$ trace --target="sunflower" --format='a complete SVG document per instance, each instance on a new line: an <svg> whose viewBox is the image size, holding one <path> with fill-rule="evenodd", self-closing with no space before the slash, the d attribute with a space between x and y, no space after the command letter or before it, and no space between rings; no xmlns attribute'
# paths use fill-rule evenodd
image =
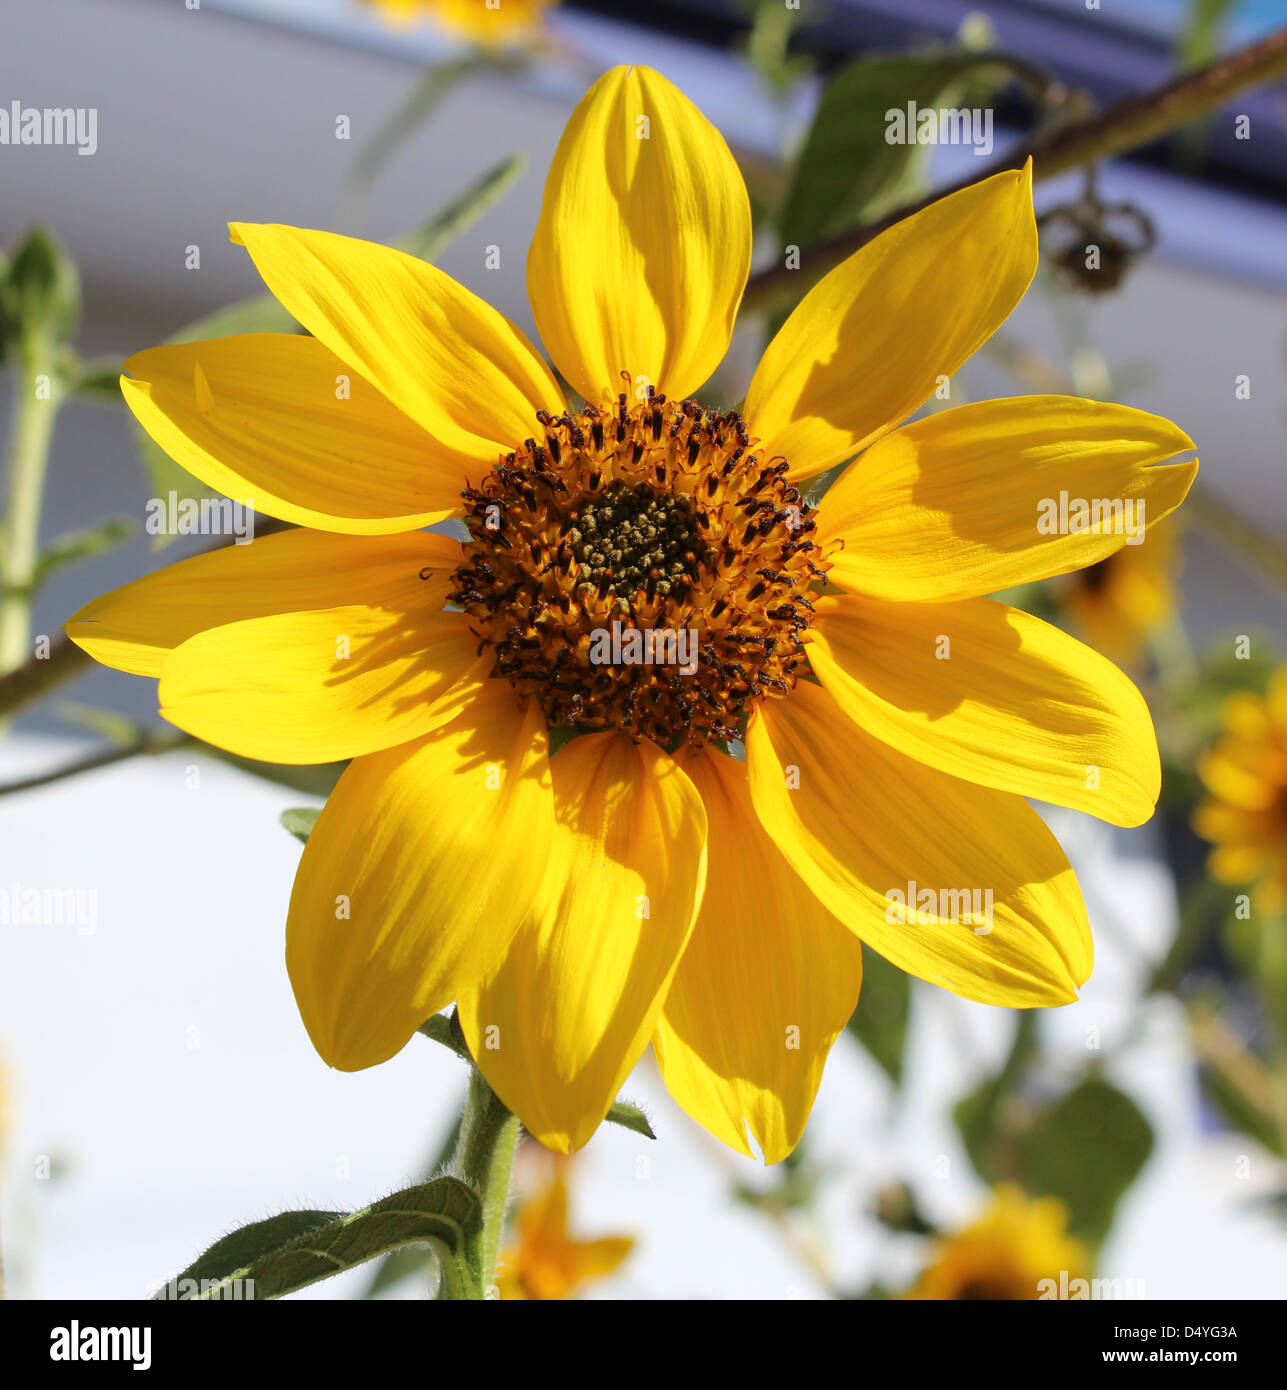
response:
<svg viewBox="0 0 1287 1390"><path fill-rule="evenodd" d="M421 19L432 19L448 32L489 48L528 41L539 32L546 10L557 4L559 0L360 0L399 24L406 25Z"/></svg>
<svg viewBox="0 0 1287 1390"><path fill-rule="evenodd" d="M573 1297L588 1285L615 1272L634 1248L634 1239L626 1235L602 1237L587 1241L573 1238L568 1232L568 1190L565 1174L559 1170L546 1187L519 1207L515 1223L516 1242L500 1254L499 1296L505 1300L565 1300Z"/></svg>
<svg viewBox="0 0 1287 1390"><path fill-rule="evenodd" d="M1287 666L1276 671L1264 696L1242 691L1226 700L1223 712L1223 738L1199 761L1198 772L1209 793L1193 814L1195 831L1213 844L1207 870L1215 880L1232 885L1258 884L1260 901L1267 910L1277 910L1287 903Z"/></svg>
<svg viewBox="0 0 1287 1390"><path fill-rule="evenodd" d="M690 400L725 356L752 253L748 196L726 142L678 90L649 68L605 73L577 107L556 152L527 266L532 308L546 349L582 403L568 404L547 364L515 325L433 266L378 245L292 226L233 224L231 234L309 336L260 334L144 350L126 362L125 399L151 438L204 483L300 528L180 562L90 603L67 629L99 661L158 679L161 714L199 739L248 757L292 764L350 759L303 852L288 913L286 961L304 1024L322 1058L345 1071L383 1063L453 999L472 1053L495 1092L544 1145L566 1153L586 1143L651 1039L669 1091L695 1119L736 1149L779 1161L802 1133L830 1046L857 1004L863 940L902 968L970 999L1019 1008L1069 1002L1091 970L1090 930L1072 869L1025 794L1132 826L1150 817L1160 786L1156 741L1142 697L1119 669L1052 626L981 596L1105 558L1121 536L1040 531L1037 505L1060 489L1146 501L1155 520L1179 505L1197 464L1160 464L1192 443L1165 419L1111 404L1048 396L967 405L894 429L997 328L1030 284L1038 251L1028 169L1003 173L945 198L869 243L811 289L766 349L740 412ZM815 510L801 486L861 452ZM986 921L960 910L960 893L986 894ZM463 516L464 541L422 528Z"/></svg>
<svg viewBox="0 0 1287 1390"><path fill-rule="evenodd" d="M1118 662L1129 663L1139 658L1151 633L1169 621L1178 607L1175 585L1181 558L1173 523L1151 530L1142 544L1126 544L1105 559L1067 576L1059 594L1061 606L1077 630L1099 650Z"/></svg>
<svg viewBox="0 0 1287 1390"><path fill-rule="evenodd" d="M907 1297L922 1300L1031 1300L1057 1296L1058 1290L1079 1289L1075 1281L1089 1279L1091 1264L1086 1248L1066 1233L1067 1210L1059 1200L1052 1198L1031 1199L1017 1186L1002 1183L994 1190L989 1207L973 1225L950 1237L936 1241L933 1259Z"/></svg>

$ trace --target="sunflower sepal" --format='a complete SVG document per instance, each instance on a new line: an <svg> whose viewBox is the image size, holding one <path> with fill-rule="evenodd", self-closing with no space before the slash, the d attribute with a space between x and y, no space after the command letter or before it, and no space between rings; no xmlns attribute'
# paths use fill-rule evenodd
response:
<svg viewBox="0 0 1287 1390"><path fill-rule="evenodd" d="M418 1031L425 1036L445 1047L473 1066L473 1060L459 1023L457 1011L453 1009L450 1015L438 1013L426 1021ZM615 1124L651 1140L656 1140L657 1136L644 1110L630 1101L618 1099L604 1117L605 1122Z"/></svg>

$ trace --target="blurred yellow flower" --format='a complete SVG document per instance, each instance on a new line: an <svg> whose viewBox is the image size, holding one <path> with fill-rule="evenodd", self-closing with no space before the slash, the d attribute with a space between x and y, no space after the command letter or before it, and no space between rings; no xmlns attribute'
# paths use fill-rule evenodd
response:
<svg viewBox="0 0 1287 1390"><path fill-rule="evenodd" d="M670 1094L724 1143L779 1162L802 1134L828 1053L858 1001L863 942L906 970L980 1002L1022 1008L1070 1003L1093 966L1087 912L1068 861L1027 796L1133 827L1152 816L1161 780L1156 738L1143 697L1118 667L1056 628L986 595L1105 559L1124 543L1111 529L1042 530L1037 519L1052 496L1130 499L1158 521L1180 504L1196 474L1189 437L1169 421L1125 406L1058 396L979 402L903 423L1000 325L1030 285L1038 256L1029 162L944 197L867 244L811 288L762 354L741 414L691 400L725 359L751 261L751 207L737 164L719 131L666 78L646 67L616 67L583 97L557 147L528 261L528 292L546 352L585 403L573 413L545 359L513 323L438 269L391 249L322 231L239 223L231 228L275 295L311 334L256 334L149 349L128 359L121 390L148 435L207 485L298 528L183 561L91 603L66 625L72 638L103 663L159 679L161 713L184 731L243 757L296 764L352 759L307 840L291 900L285 955L301 1016L321 1057L345 1071L383 1063L453 999L471 1052L495 1092L545 1146L567 1153L588 1141L651 1040ZM861 453L814 510L803 498L810 480ZM468 541L422 529L463 518Z"/></svg>
<svg viewBox="0 0 1287 1390"><path fill-rule="evenodd" d="M587 1285L613 1274L629 1255L635 1243L632 1237L622 1235L579 1241L568 1234L568 1194L565 1173L560 1169L546 1188L520 1206L516 1220L516 1243L502 1252L499 1264L500 1297L507 1300L562 1300L572 1298Z"/></svg>
<svg viewBox="0 0 1287 1390"><path fill-rule="evenodd" d="M954 1235L934 1241L932 1261L905 1297L923 1300L1034 1300L1064 1296L1074 1280L1090 1278L1091 1260L1085 1247L1067 1234L1067 1211L1063 1204L1055 1198L1030 1198L1019 1186L1004 1184L995 1187L989 1207L974 1224Z"/></svg>
<svg viewBox="0 0 1287 1390"><path fill-rule="evenodd" d="M557 4L559 0L361 0L403 25L429 18L451 33L489 47L525 42L538 34L546 10Z"/></svg>
<svg viewBox="0 0 1287 1390"><path fill-rule="evenodd" d="M1198 772L1210 795L1194 811L1193 829L1214 845L1208 860L1208 871L1215 880L1232 885L1258 883L1261 906L1274 911L1287 901L1287 667L1277 669L1264 696L1242 691L1226 700L1223 712L1223 738L1199 761Z"/></svg>
<svg viewBox="0 0 1287 1390"><path fill-rule="evenodd" d="M1174 523L1151 528L1142 544L1127 544L1097 563L1067 576L1059 591L1060 602L1074 626L1089 644L1120 664L1129 664L1142 654L1150 633L1167 623L1177 610L1175 582L1182 558Z"/></svg>

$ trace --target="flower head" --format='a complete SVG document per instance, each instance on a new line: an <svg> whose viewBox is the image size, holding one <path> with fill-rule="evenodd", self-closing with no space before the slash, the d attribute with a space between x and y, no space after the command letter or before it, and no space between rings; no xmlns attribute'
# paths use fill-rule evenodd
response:
<svg viewBox="0 0 1287 1390"><path fill-rule="evenodd" d="M1287 905L1287 668L1277 670L1264 697L1244 691L1229 697L1223 710L1224 736L1200 762L1198 772L1209 794L1194 812L1194 830L1213 844L1207 868L1217 881L1234 885L1257 884L1261 903L1269 910Z"/></svg>
<svg viewBox="0 0 1287 1390"><path fill-rule="evenodd" d="M1019 1187L1003 1183L994 1190L989 1207L974 1224L952 1236L936 1241L932 1260L907 1297L926 1300L1038 1300L1050 1286L1043 1281L1052 1281L1058 1289L1090 1276L1091 1260L1084 1246L1066 1233L1068 1213L1062 1203L1053 1198L1029 1198Z"/></svg>
<svg viewBox="0 0 1287 1390"><path fill-rule="evenodd" d="M453 999L472 1053L495 1091L545 1145L566 1152L586 1143L651 1039L671 1094L732 1147L780 1160L801 1135L829 1048L858 1001L862 940L900 966L973 1000L1018 1007L1067 1003L1091 971L1090 931L1071 867L1025 795L1133 826L1151 815L1160 785L1156 741L1143 699L1117 667L1054 628L985 595L1107 558L1124 537L1094 528L1051 534L1036 525L1044 497L1144 499L1154 521L1180 504L1197 464L1163 462L1192 445L1169 421L1125 407L1054 396L973 404L901 424L1003 321L1032 280L1038 251L1028 169L1005 172L943 199L868 244L812 288L766 349L740 412L692 400L725 357L751 259L750 204L721 134L660 74L637 66L607 72L577 107L556 152L528 262L528 289L543 345L584 404L566 403L548 365L517 327L442 272L399 252L333 234L275 225L232 225L269 287L312 336L255 335L152 349L130 359L121 388L144 429L199 479L300 528L179 564L89 604L67 629L98 660L159 679L162 714L195 736L248 757L296 763L352 759L307 842L290 902L286 959L304 1023L325 1061L347 1070L382 1063ZM807 481L859 454L815 510L802 495ZM456 517L469 528L464 542L421 528Z"/></svg>

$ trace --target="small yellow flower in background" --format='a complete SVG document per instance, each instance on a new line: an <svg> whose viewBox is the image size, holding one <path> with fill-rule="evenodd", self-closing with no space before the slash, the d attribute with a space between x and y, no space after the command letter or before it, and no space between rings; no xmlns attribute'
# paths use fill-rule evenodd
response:
<svg viewBox="0 0 1287 1390"><path fill-rule="evenodd" d="M427 18L451 33L489 47L526 42L538 35L546 11L554 6L559 0L360 0L367 6L376 8L387 17L404 26Z"/></svg>
<svg viewBox="0 0 1287 1390"><path fill-rule="evenodd" d="M568 1191L566 1173L561 1165L547 1186L519 1206L515 1222L516 1242L501 1253L499 1265L500 1297L506 1300L565 1300L576 1296L583 1288L614 1273L628 1257L635 1243L631 1236L610 1236L587 1240L574 1239L568 1232Z"/></svg>
<svg viewBox="0 0 1287 1390"><path fill-rule="evenodd" d="M125 399L152 439L207 485L300 528L180 562L90 603L67 624L71 637L102 663L158 679L161 713L193 736L248 757L295 764L351 759L305 847L291 900L285 954L301 1016L321 1057L345 1071L383 1063L454 999L469 1047L494 1091L543 1145L567 1153L588 1141L651 1040L668 1090L696 1120L733 1148L778 1162L799 1140L831 1046L858 1002L863 941L902 968L973 1000L1017 1008L1069 1003L1092 969L1091 935L1073 869L1026 796L1132 826L1152 815L1161 782L1156 740L1143 697L1116 667L1069 635L985 595L1106 559L1124 539L1104 531L1046 534L1036 523L1043 500L1061 494L1143 500L1154 522L1178 507L1197 472L1188 437L1167 420L1122 406L1053 395L976 403L901 423L994 332L1027 290L1038 260L1030 167L999 174L944 198L862 247L809 291L764 352L741 414L690 400L725 358L750 264L751 208L737 165L719 132L658 72L619 66L598 80L574 112L555 155L528 263L528 291L545 350L586 405L570 412L550 367L518 328L440 270L391 249L327 232L237 223L231 229L274 293L311 335L259 334L145 350L126 362ZM801 487L862 452L814 510ZM455 517L469 528L465 543L421 528ZM551 732L579 734L551 757Z"/></svg>
<svg viewBox="0 0 1287 1390"><path fill-rule="evenodd" d="M955 1235L934 1241L932 1261L905 1297L920 1300L1035 1300L1057 1296L1077 1279L1090 1279L1092 1261L1085 1247L1067 1234L1067 1209L1055 1198L1031 1198L1018 1186L1003 1184L994 1189L990 1205L975 1223Z"/></svg>
<svg viewBox="0 0 1287 1390"><path fill-rule="evenodd" d="M1178 598L1175 584L1182 558L1174 523L1152 529L1140 545L1127 544L1102 561L1069 575L1059 591L1059 602L1077 630L1092 646L1120 664L1131 664L1143 654L1150 634L1168 623L1176 612Z"/></svg>
<svg viewBox="0 0 1287 1390"><path fill-rule="evenodd" d="M1210 795L1194 811L1193 829L1214 845L1208 860L1208 871L1215 880L1232 885L1258 884L1259 902L1268 910L1276 910L1287 903L1287 667L1277 669L1264 696L1243 691L1228 698L1223 711L1223 739L1199 761L1198 772Z"/></svg>

